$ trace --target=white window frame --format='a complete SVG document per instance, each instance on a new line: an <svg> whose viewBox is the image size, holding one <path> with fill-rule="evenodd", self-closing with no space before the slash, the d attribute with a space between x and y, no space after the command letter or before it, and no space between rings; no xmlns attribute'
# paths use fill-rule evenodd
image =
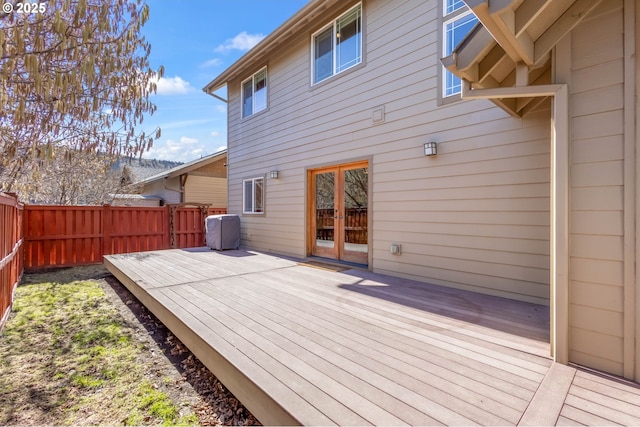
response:
<svg viewBox="0 0 640 427"><path fill-rule="evenodd" d="M268 76L267 67L265 66L256 72L250 77L242 81L240 86L241 96L241 118L245 118L250 117L258 113L267 109L268 101ZM262 73L263 71L265 75L265 102L261 109L257 109L255 92L256 84L255 80L258 75ZM251 81L252 85L252 109L251 113L245 115L245 94L244 87L246 82Z"/></svg>
<svg viewBox="0 0 640 427"><path fill-rule="evenodd" d="M266 181L264 176L252 177L254 178L243 179L242 184L242 196L243 214L260 215L265 214L265 181ZM262 205L260 211L256 211L256 182L262 181L261 192L261 197ZM251 182L251 197L252 205L250 210L247 209L246 200L247 202L247 194L246 183Z"/></svg>
<svg viewBox="0 0 640 427"><path fill-rule="evenodd" d="M312 86L328 80L333 77L354 67L362 63L363 59L363 36L364 32L363 17L363 11L362 2L359 2L348 10L333 20L322 27L317 31L311 35L311 84ZM341 18L359 8L359 15L360 25L359 56L355 63L337 72L337 60L336 38L338 20L339 22ZM318 81L315 81L315 37L328 29L328 28L332 28L332 43L333 67L332 74Z"/></svg>
<svg viewBox="0 0 640 427"><path fill-rule="evenodd" d="M444 57L449 56L452 52L447 50L447 27L448 25L465 18L473 14L472 10L461 0L442 0L442 25L441 29L442 45L442 56ZM443 99L459 96L462 90L457 90L450 93L446 93L450 89L447 85L447 77L454 75L443 66L441 66L442 74L441 82L442 86L441 95ZM451 50L455 48L455 46L451 46ZM449 1L453 4L448 5Z"/></svg>

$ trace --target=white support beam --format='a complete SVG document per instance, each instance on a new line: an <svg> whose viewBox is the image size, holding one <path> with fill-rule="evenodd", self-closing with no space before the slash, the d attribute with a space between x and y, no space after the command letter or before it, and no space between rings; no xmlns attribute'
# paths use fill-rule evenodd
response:
<svg viewBox="0 0 640 427"><path fill-rule="evenodd" d="M503 59L507 57L502 47L496 44L484 58L479 62L478 75L478 82L480 83L492 73L499 65Z"/></svg>
<svg viewBox="0 0 640 427"><path fill-rule="evenodd" d="M515 12L515 26L514 28L516 37L520 37L527 28L544 10L553 0L527 0L521 4Z"/></svg>
<svg viewBox="0 0 640 427"><path fill-rule="evenodd" d="M525 64L520 62L516 64L516 87L526 86L530 85L529 84L529 67Z"/></svg>
<svg viewBox="0 0 640 427"><path fill-rule="evenodd" d="M492 14L492 17L496 25L500 30L503 36L504 43L508 43L521 59L517 62L523 62L529 65L533 65L534 51L534 44L528 33L525 31L519 36L516 35L515 20L515 13L511 8L507 8L498 13Z"/></svg>
<svg viewBox="0 0 640 427"><path fill-rule="evenodd" d="M496 41L505 51L508 56L515 62L524 62L528 65L533 65L534 53L534 44L526 32L519 37L515 37L515 17L514 12L511 8L513 4L513 0L464 0L474 13L478 19Z"/></svg>
<svg viewBox="0 0 640 427"><path fill-rule="evenodd" d="M556 362L567 364L569 360L569 94L567 85L563 84L487 89L471 89L470 82L462 80L462 99L500 99L538 97L553 97L551 131L551 181L550 185L551 195L550 267L551 347L552 356Z"/></svg>

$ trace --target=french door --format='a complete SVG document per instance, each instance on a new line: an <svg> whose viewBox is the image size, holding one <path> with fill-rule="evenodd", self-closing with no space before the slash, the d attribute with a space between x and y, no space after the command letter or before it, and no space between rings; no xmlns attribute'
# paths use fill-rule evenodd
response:
<svg viewBox="0 0 640 427"><path fill-rule="evenodd" d="M368 264L368 162L361 162L310 171L310 236L311 255L364 264Z"/></svg>

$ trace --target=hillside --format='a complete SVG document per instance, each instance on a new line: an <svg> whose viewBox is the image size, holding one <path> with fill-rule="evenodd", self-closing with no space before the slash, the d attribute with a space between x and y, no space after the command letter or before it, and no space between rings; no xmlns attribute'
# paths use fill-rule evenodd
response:
<svg viewBox="0 0 640 427"><path fill-rule="evenodd" d="M118 160L113 166L113 170L122 170L125 164L133 175L133 182L137 182L172 168L182 165L182 162L178 162L165 160L151 159L144 159L125 157Z"/></svg>

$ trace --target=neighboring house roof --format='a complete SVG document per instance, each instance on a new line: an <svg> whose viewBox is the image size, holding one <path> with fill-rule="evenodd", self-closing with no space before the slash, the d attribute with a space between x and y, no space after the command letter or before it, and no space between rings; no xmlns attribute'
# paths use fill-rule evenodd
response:
<svg viewBox="0 0 640 427"><path fill-rule="evenodd" d="M110 196L117 199L138 200L161 200L161 197L151 195L135 194L121 193L118 193L114 194L110 194Z"/></svg>
<svg viewBox="0 0 640 427"><path fill-rule="evenodd" d="M204 166L225 157L227 153L227 149L200 158L152 176L143 180L138 181L137 184L147 184L167 178L174 178Z"/></svg>
<svg viewBox="0 0 640 427"><path fill-rule="evenodd" d="M237 77L239 73L247 72L246 68L252 66L256 63L263 63L275 49L281 49L292 39L301 32L308 31L311 27L323 24L319 19L327 9L339 4L344 7L348 6L352 6L351 2L345 2L341 0L312 0L300 10L270 34L212 81L203 88L204 92L211 94L228 83L227 82Z"/></svg>
<svg viewBox="0 0 640 427"><path fill-rule="evenodd" d="M554 46L584 19L602 0L571 0L559 1L545 0L535 1L513 0L464 0L474 13L480 22L461 42L448 57L443 58L442 62L447 69L471 84L471 88L480 89L547 84L551 83L551 52ZM522 116L536 108L545 98L501 98L491 100L513 116Z"/></svg>

